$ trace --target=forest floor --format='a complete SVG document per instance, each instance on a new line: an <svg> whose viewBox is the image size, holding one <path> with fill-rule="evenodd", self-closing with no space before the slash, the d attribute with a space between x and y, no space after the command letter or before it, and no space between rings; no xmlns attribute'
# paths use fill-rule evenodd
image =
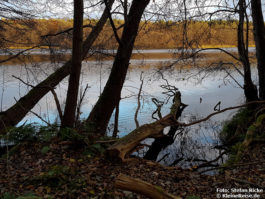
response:
<svg viewBox="0 0 265 199"><path fill-rule="evenodd" d="M113 198L146 198L146 197L127 191L120 190L115 187L115 180L119 174L124 174L134 178L138 178L142 180L161 187L169 193L186 199L221 198L226 198L221 191L230 191L226 194L231 194L232 189L238 188L233 194L251 194L256 198L265 198L265 144L256 144L247 151L244 154L240 161L225 168L221 174L213 176L203 175L190 169L184 170L177 167L166 167L154 162L149 161L138 158L134 158L124 163L114 163L105 159L103 153L102 145L95 145L89 148L66 141L53 140L52 142L46 143L24 143L19 145L13 154L0 159L0 198L6 199L17 198L16 196L24 196L22 198L96 198L110 199ZM235 198L250 198L245 196Z"/></svg>

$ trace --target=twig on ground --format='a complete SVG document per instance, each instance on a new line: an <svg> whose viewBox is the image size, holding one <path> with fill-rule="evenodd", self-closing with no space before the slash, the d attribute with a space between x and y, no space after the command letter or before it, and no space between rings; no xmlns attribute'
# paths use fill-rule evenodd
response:
<svg viewBox="0 0 265 199"><path fill-rule="evenodd" d="M258 184L250 182L246 180L241 179L232 177L228 177L228 179L230 179L236 182L243 183L244 184L248 184L258 188L260 188L264 190L265 188L265 187L262 186Z"/></svg>

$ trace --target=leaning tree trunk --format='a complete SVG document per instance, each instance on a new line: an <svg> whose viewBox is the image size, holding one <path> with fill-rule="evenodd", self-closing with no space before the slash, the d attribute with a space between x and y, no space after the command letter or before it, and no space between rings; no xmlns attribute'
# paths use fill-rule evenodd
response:
<svg viewBox="0 0 265 199"><path fill-rule="evenodd" d="M74 0L74 26L72 44L73 48L72 53L72 63L70 75L69 80L69 86L68 86L66 102L63 118L61 126L64 127L68 127L72 128L74 127L76 110L78 97L79 83L81 71L82 63L82 52L83 30L83 15L84 9L83 0Z"/></svg>
<svg viewBox="0 0 265 199"><path fill-rule="evenodd" d="M242 64L243 64L244 74L244 92L246 99L247 102L254 101L258 99L257 89L255 85L253 83L251 76L251 71L248 53L248 31L249 33L248 24L248 19L247 22L247 28L246 41L245 43L244 36L244 19L246 11L246 7L245 0L240 0L239 3L239 21L237 33L238 33L238 43L237 41L238 47L239 57Z"/></svg>
<svg viewBox="0 0 265 199"><path fill-rule="evenodd" d="M183 107L182 108L180 107L184 105L181 102L181 95L179 91L175 95L175 99L173 105L172 105L170 114L169 114L165 116L159 120L152 123L143 125L133 131L124 137L119 140L114 144L108 148L106 152L106 156L107 158L112 160L113 161L121 162L125 160L127 156L129 156L133 151L140 143L143 140L147 138L157 138L162 137L164 136L163 131L164 128L170 126L176 126L177 122L176 118L178 118L178 115L182 113Z"/></svg>
<svg viewBox="0 0 265 199"><path fill-rule="evenodd" d="M0 113L0 134L5 133L7 128L15 125L20 122L31 109L37 104L40 99L44 96L63 80L70 73L70 69L72 62L71 60L67 62L59 69L33 88L23 97L18 100L17 103L5 111ZM84 59L96 39L103 28L108 18L108 9L105 9L100 19L90 33L86 39L83 44L83 48L82 59ZM109 4L110 6L113 4L114 0L110 0Z"/></svg>
<svg viewBox="0 0 265 199"><path fill-rule="evenodd" d="M130 133L126 136L118 140L117 142L107 149L106 153L106 157L112 161L123 162L140 143L143 140L147 138L155 138L162 137L163 135L163 129L168 126L170 126L174 124L174 120L171 114L169 114L157 121L150 124L146 124L141 126Z"/></svg>
<svg viewBox="0 0 265 199"><path fill-rule="evenodd" d="M87 120L87 125L88 123L90 133L98 133L104 135L110 118L115 107L120 99L120 95L127 72L128 67L134 44L135 39L137 35L139 24L143 13L150 0L133 0L127 19L127 24L126 22L124 28L117 52L109 78L103 91L96 104L92 110Z"/></svg>
<svg viewBox="0 0 265 199"><path fill-rule="evenodd" d="M253 23L253 28L255 42L256 48L257 66L258 70L259 82L259 96L261 100L265 100L265 58L264 54L265 50L265 32L264 21L262 11L262 7L261 0L251 0L252 13Z"/></svg>
<svg viewBox="0 0 265 199"><path fill-rule="evenodd" d="M174 125L169 127L171 128L167 134L168 135L164 135L155 139L151 146L149 148L144 157L146 159L156 161L157 158L161 150L174 143L175 134L179 127L178 125ZM174 107L176 111L174 115L176 121L180 117L183 111L187 105L181 103L180 95L179 97L177 94L173 100L173 106L171 107L171 111ZM163 132L160 133L163 134Z"/></svg>

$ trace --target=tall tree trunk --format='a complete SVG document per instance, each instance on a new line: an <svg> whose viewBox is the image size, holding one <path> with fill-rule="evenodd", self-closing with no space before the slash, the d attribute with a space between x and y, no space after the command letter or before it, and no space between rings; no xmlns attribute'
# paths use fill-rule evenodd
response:
<svg viewBox="0 0 265 199"><path fill-rule="evenodd" d="M115 113L114 124L114 128L112 137L116 138L118 134L119 129L118 131L119 121L119 110L120 102L119 100L117 106L116 104Z"/></svg>
<svg viewBox="0 0 265 199"><path fill-rule="evenodd" d="M72 53L72 64L71 71L69 79L69 84L68 88L65 108L61 127L69 127L73 128L74 127L77 102L78 97L79 83L82 64L82 53L83 31L83 8L84 10L83 0L74 0L74 24L73 37L72 44L73 48Z"/></svg>
<svg viewBox="0 0 265 199"><path fill-rule="evenodd" d="M251 0L252 13L253 23L253 29L255 42L256 46L256 50L257 64L259 80L259 96L261 100L265 100L265 58L264 54L265 50L265 32L264 21L263 17L262 10L261 0Z"/></svg>
<svg viewBox="0 0 265 199"><path fill-rule="evenodd" d="M245 16L246 8L245 0L239 0L239 21L237 33L238 33L238 49L240 60L243 65L244 71L244 92L246 99L247 102L254 101L258 99L257 89L255 85L253 84L251 76L251 71L248 53L248 25L247 23L246 41L245 43L244 34L244 20ZM248 24L248 19L247 22Z"/></svg>
<svg viewBox="0 0 265 199"><path fill-rule="evenodd" d="M29 91L25 96L21 98L11 107L5 111L0 113L0 133L6 132L6 128L15 125L22 120L25 116L38 102L38 101L50 91L64 79L70 73L70 69L72 61L70 60L59 69L44 80ZM100 19L90 33L86 39L83 44L83 48L82 59L85 58L89 50L98 36L105 24L108 18L108 9L105 9ZM110 0L109 4L110 6L113 4L114 0Z"/></svg>
<svg viewBox="0 0 265 199"><path fill-rule="evenodd" d="M96 133L105 134L108 123L112 113L116 105L120 99L120 95L126 75L135 40L137 34L140 21L143 13L150 0L133 0L127 19L127 23L125 24L121 39L119 43L117 54L114 61L110 76L103 91L96 104L92 110L87 120L87 124L89 125L91 133Z"/></svg>

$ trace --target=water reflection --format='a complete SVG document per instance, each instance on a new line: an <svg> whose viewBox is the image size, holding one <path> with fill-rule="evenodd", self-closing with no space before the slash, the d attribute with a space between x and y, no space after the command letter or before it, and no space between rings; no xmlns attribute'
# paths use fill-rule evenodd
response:
<svg viewBox="0 0 265 199"><path fill-rule="evenodd" d="M211 71L211 73L201 72L202 69L172 68L169 70L163 70L163 75L166 80L180 90L183 103L188 104L179 121L188 122L202 118L213 112L216 104L220 102L221 108L237 105L244 101L243 90L227 75L226 71L221 70ZM170 63L170 60L153 59L145 60L137 60L133 59L122 91L120 107L119 126L119 136L121 137L135 129L134 115L137 105L137 96L140 85L140 74L143 72L144 81L141 99L141 105L138 117L140 125L154 121L151 116L156 107L150 99L154 97L161 101L166 101L166 96L162 94L165 91L161 87L165 82L157 71ZM210 160L216 158L221 151L213 149L214 145L219 143L218 133L222 126L224 121L228 119L234 114L235 110L214 116L210 121L189 127L177 135L174 143L159 153L157 158L162 164L171 165L175 164L184 166L191 166L183 159L206 159ZM31 89L30 85L34 85L44 79L62 64L52 65L46 61L28 66L8 65L0 67L1 75L0 79L1 89L1 111L5 110ZM102 91L109 75L112 62L110 59L103 61L87 61L83 62L81 82L81 88L85 89L86 85L90 86L82 106L82 110L81 118L86 118ZM35 112L51 123L58 119L58 115L52 95L49 93L31 110ZM67 87L67 80L63 80L55 89L62 106L64 105ZM33 122L42 123L42 121L29 113L20 124ZM169 108L172 104L168 103L163 106L161 111L162 115L169 113ZM243 84L242 77L235 72L231 71L231 75L240 83ZM114 116L112 116L109 127L109 134L111 134L114 120ZM26 85L13 76L23 79L29 85ZM146 143L150 144L151 140L147 140Z"/></svg>

